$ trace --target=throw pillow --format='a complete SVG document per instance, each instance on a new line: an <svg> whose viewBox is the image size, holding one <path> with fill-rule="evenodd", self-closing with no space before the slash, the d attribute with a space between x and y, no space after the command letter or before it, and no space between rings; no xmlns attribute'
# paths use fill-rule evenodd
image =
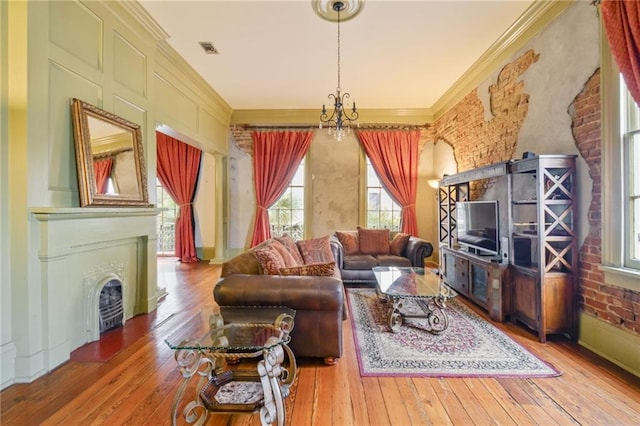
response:
<svg viewBox="0 0 640 426"><path fill-rule="evenodd" d="M335 262L330 246L330 238L328 235L323 237L307 240L298 241L297 245L306 266L307 265L317 263Z"/></svg>
<svg viewBox="0 0 640 426"><path fill-rule="evenodd" d="M221 277L225 277L234 274L260 274L260 265L252 251L246 251L223 263L222 268Z"/></svg>
<svg viewBox="0 0 640 426"><path fill-rule="evenodd" d="M410 238L409 234L399 232L394 235L389 244L390 252L392 255L399 256L403 256L405 250Z"/></svg>
<svg viewBox="0 0 640 426"><path fill-rule="evenodd" d="M360 252L364 254L389 254L389 229L369 229L358 227L358 235Z"/></svg>
<svg viewBox="0 0 640 426"><path fill-rule="evenodd" d="M275 237L276 240L283 244L295 260L297 265L303 265L304 261L296 244L296 243L290 235L285 234L281 237Z"/></svg>
<svg viewBox="0 0 640 426"><path fill-rule="evenodd" d="M282 275L290 275L313 276L331 276L334 274L334 270L335 262L329 262L325 263L318 263L287 268L280 268L279 272Z"/></svg>
<svg viewBox="0 0 640 426"><path fill-rule="evenodd" d="M286 247L279 241L273 238L270 242L270 246L276 250L282 257L284 265L284 267L289 267L298 266L297 262Z"/></svg>
<svg viewBox="0 0 640 426"><path fill-rule="evenodd" d="M266 246L261 248L256 248L253 252L261 266L262 274L271 275L279 275L279 269L285 267L284 262L281 256L276 249L270 246Z"/></svg>
<svg viewBox="0 0 640 426"><path fill-rule="evenodd" d="M336 231L336 236L344 248L344 255L350 255L360 254L359 248L359 244L358 235L357 231Z"/></svg>

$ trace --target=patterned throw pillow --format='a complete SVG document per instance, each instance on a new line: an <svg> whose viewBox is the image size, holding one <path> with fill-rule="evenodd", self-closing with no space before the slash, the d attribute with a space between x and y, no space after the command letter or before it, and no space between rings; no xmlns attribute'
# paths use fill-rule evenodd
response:
<svg viewBox="0 0 640 426"><path fill-rule="evenodd" d="M357 227L358 231L359 246L361 254L389 254L389 229L369 229Z"/></svg>
<svg viewBox="0 0 640 426"><path fill-rule="evenodd" d="M292 256L296 262L296 265L299 266L304 264L304 261L296 244L296 243L290 235L285 234L281 237L275 237L274 239L282 243Z"/></svg>
<svg viewBox="0 0 640 426"><path fill-rule="evenodd" d="M389 244L390 252L392 255L399 256L403 256L405 250L410 238L409 234L398 232L394 236Z"/></svg>
<svg viewBox="0 0 640 426"><path fill-rule="evenodd" d="M297 262L286 247L279 241L275 239L271 239L269 245L271 247L275 249L282 257L284 263L284 267L289 267L298 266ZM297 251L297 246L296 249Z"/></svg>
<svg viewBox="0 0 640 426"><path fill-rule="evenodd" d="M334 274L334 270L335 262L328 262L326 263L317 263L299 266L288 268L280 268L279 272L282 275L290 275L313 276L331 276Z"/></svg>
<svg viewBox="0 0 640 426"><path fill-rule="evenodd" d="M253 252L261 266L262 274L269 275L279 275L279 269L285 267L284 261L281 256L276 249L270 246L266 246L261 248L256 248Z"/></svg>
<svg viewBox="0 0 640 426"><path fill-rule="evenodd" d="M330 237L328 236L307 240L302 240L297 242L298 248L306 265L317 263L335 262L330 246Z"/></svg>
<svg viewBox="0 0 640 426"><path fill-rule="evenodd" d="M358 254L360 253L358 235L357 231L336 231L336 236L344 248L344 254L348 256Z"/></svg>

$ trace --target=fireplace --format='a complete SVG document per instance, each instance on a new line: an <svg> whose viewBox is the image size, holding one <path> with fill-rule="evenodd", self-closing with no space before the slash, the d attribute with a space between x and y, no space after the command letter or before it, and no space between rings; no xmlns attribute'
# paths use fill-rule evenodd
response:
<svg viewBox="0 0 640 426"><path fill-rule="evenodd" d="M30 344L25 352L16 357L17 380L28 382L68 360L71 352L86 343L99 340L101 332L124 323L135 315L151 312L157 307L156 216L159 210L154 208L31 208L32 217L30 233L37 247L30 272L30 285L26 286L24 297L28 302L24 321L20 322L20 332Z"/></svg>

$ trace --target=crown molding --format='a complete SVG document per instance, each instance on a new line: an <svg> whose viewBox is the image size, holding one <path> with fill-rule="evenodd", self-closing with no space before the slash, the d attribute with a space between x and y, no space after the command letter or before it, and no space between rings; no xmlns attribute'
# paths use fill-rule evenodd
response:
<svg viewBox="0 0 640 426"><path fill-rule="evenodd" d="M152 36L156 40L165 40L170 36L148 13L137 1L110 2L106 1L101 3L109 9L131 28L135 29L137 27L131 24L134 22L138 24ZM133 20L127 19L121 11L126 12Z"/></svg>
<svg viewBox="0 0 640 426"><path fill-rule="evenodd" d="M319 124L320 109L245 109L241 110L233 110L231 118L231 124L268 124L291 125L310 125L315 126ZM433 114L430 108L417 108L415 109L359 109L360 118L359 120L361 124L378 123L408 124L419 125L429 124L433 122Z"/></svg>
<svg viewBox="0 0 640 426"><path fill-rule="evenodd" d="M576 0L536 0L504 34L482 55L472 65L435 103L432 107L435 120L452 107L471 91L477 87L508 59L524 46L533 37L568 8Z"/></svg>

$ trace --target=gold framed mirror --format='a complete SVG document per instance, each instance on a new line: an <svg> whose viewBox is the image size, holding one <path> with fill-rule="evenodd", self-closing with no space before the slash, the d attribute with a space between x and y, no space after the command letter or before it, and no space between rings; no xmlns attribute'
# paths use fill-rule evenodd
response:
<svg viewBox="0 0 640 426"><path fill-rule="evenodd" d="M81 206L134 206L149 207L147 187L147 179L140 126L90 104L74 98L72 102L72 111L78 179Z"/></svg>

